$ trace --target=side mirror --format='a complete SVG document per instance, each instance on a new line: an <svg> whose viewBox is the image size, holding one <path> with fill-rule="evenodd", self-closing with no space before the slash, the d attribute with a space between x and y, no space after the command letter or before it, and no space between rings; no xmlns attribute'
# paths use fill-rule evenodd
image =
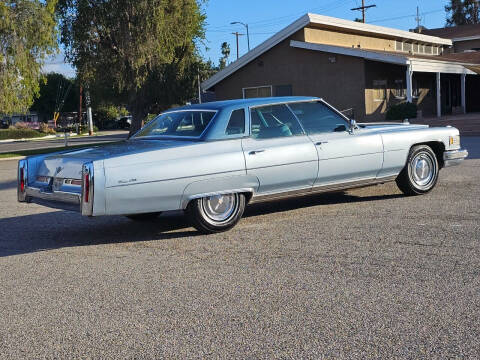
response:
<svg viewBox="0 0 480 360"><path fill-rule="evenodd" d="M356 122L354 119L350 119L349 126L349 131L352 135L357 127Z"/></svg>

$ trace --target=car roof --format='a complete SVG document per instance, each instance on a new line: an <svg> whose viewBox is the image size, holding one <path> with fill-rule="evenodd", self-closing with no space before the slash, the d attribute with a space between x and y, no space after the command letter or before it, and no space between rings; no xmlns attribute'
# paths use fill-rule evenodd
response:
<svg viewBox="0 0 480 360"><path fill-rule="evenodd" d="M287 102L308 101L321 100L317 97L295 96L290 96L286 97L277 97L255 98L245 99L227 100L211 102L199 104L194 104L176 108L172 108L164 112L170 112L180 110L186 110L190 109L199 110L205 109L206 110L219 110L229 108L237 108L249 106L253 106L274 104L278 103Z"/></svg>

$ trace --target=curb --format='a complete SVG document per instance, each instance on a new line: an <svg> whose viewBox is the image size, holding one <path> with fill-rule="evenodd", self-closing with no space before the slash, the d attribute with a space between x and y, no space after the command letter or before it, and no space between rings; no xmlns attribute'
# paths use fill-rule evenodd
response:
<svg viewBox="0 0 480 360"><path fill-rule="evenodd" d="M19 156L15 157L1 158L0 159L0 163L1 161L16 160L21 160L26 158L26 156Z"/></svg>

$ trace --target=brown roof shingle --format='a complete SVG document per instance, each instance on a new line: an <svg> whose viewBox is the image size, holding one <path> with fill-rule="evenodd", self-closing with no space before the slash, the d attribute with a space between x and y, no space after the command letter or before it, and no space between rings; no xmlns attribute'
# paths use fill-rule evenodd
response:
<svg viewBox="0 0 480 360"><path fill-rule="evenodd" d="M422 31L422 34L427 35L440 37L450 39L467 37L476 36L480 36L480 24L470 24L468 25L464 25L452 27L439 28L435 29L426 29Z"/></svg>

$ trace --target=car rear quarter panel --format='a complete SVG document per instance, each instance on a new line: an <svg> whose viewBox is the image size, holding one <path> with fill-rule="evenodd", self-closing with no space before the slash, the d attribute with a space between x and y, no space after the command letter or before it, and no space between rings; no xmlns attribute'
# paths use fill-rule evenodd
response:
<svg viewBox="0 0 480 360"><path fill-rule="evenodd" d="M194 195L195 191L209 191L214 188L214 184L219 184L218 179L232 178L233 185L238 186L245 179L249 185L252 181L246 178L245 163L240 139L205 142L195 142L180 149L166 149L139 154L134 154L105 160L105 190L106 214L129 214L182 209L185 190L191 189L188 195ZM229 182L222 179L223 187L227 186ZM191 184L204 184L202 186Z"/></svg>

